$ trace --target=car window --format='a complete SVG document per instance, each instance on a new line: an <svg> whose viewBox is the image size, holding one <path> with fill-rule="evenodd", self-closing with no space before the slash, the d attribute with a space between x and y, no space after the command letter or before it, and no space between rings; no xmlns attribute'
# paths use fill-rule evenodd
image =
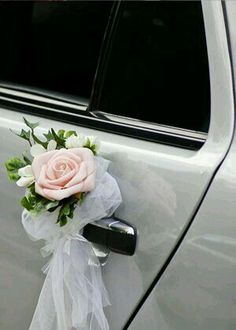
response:
<svg viewBox="0 0 236 330"><path fill-rule="evenodd" d="M56 2L52 1L44 2L1 2L0 7L1 46L0 59L0 81L38 88L78 96L84 98L89 98L96 69L101 45L112 5L112 1L86 1Z"/></svg>
<svg viewBox="0 0 236 330"><path fill-rule="evenodd" d="M99 93L98 101L92 109L95 110L155 123L203 132L207 132L210 118L210 87L207 51L201 2L197 1L147 1L135 2L126 2L121 6L119 19L116 31L109 46L110 50L109 59L106 59L104 81Z"/></svg>

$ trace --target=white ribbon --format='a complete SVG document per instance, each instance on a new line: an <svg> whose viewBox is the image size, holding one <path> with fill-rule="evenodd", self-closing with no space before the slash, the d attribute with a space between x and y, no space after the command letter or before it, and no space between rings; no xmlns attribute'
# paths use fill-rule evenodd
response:
<svg viewBox="0 0 236 330"><path fill-rule="evenodd" d="M115 180L111 175L107 173L108 162L101 158L96 157L97 166L96 183L96 188L90 193L86 197L82 204L76 208L73 219L69 220L68 224L61 228L56 224L57 212L48 213L38 217L32 217L25 209L22 214L22 222L25 229L29 236L33 240L37 240L44 239L45 245L41 250L42 255L45 256L52 254L51 261L43 268L46 274L46 278L40 294L37 306L29 330L108 330L109 326L103 310L104 307L110 304L107 292L103 283L99 261L93 251L92 244L85 239L81 234L82 228L88 223L112 215L121 202L121 197L119 188Z"/></svg>

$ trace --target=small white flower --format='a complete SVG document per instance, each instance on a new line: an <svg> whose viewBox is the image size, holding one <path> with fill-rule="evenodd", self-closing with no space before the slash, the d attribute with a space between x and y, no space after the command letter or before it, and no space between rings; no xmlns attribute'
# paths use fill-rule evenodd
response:
<svg viewBox="0 0 236 330"><path fill-rule="evenodd" d="M56 149L57 146L57 142L54 140L50 140L47 146L47 151L51 151Z"/></svg>
<svg viewBox="0 0 236 330"><path fill-rule="evenodd" d="M85 142L85 137L81 134L77 136L73 135L72 135L66 139L65 145L67 149L83 147L83 146Z"/></svg>
<svg viewBox="0 0 236 330"><path fill-rule="evenodd" d="M100 140L95 136L87 136L87 140L88 139L90 143L90 147L94 147L93 148L96 153L100 150L101 144Z"/></svg>
<svg viewBox="0 0 236 330"><path fill-rule="evenodd" d="M33 157L35 157L44 153L47 151L51 151L56 149L57 145L56 141L54 140L50 140L47 146L47 149L45 149L42 145L38 144L35 144L31 147L30 152Z"/></svg>
<svg viewBox="0 0 236 330"><path fill-rule="evenodd" d="M18 172L18 176L19 174L20 178L16 183L19 187L27 187L31 185L35 180L32 170L32 169L31 165L28 165L24 167L19 169Z"/></svg>
<svg viewBox="0 0 236 330"><path fill-rule="evenodd" d="M35 144L31 147L30 152L33 157L35 157L41 154L46 152L45 148L41 145L39 144Z"/></svg>

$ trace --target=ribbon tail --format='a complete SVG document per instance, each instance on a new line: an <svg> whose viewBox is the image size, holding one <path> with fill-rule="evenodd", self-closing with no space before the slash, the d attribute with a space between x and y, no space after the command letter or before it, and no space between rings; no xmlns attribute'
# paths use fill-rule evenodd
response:
<svg viewBox="0 0 236 330"><path fill-rule="evenodd" d="M56 329L56 312L53 297L52 291L52 287L51 272L49 271L44 282L38 301L38 303L34 313L33 318L30 325L29 330L35 330Z"/></svg>
<svg viewBox="0 0 236 330"><path fill-rule="evenodd" d="M109 330L109 326L103 310L105 306L110 305L107 292L103 283L100 264L92 248L92 244L79 235L75 235L71 240L70 251L70 255L67 260L65 271L64 283L65 285L65 292L67 292L71 308L71 323L73 329L98 330Z"/></svg>
<svg viewBox="0 0 236 330"><path fill-rule="evenodd" d="M48 271L38 302L29 330L102 330L109 330L108 323L104 313L103 308L109 304L108 296L102 280L101 270L99 262L93 251L92 246L85 238L79 235L64 237L59 240L58 245L53 255L49 265Z"/></svg>
<svg viewBox="0 0 236 330"><path fill-rule="evenodd" d="M58 245L57 249L55 250L48 267L47 275L39 297L38 303L30 326L29 330L65 330L70 329L67 323L67 313L65 304L64 293L64 275L63 244L62 239Z"/></svg>

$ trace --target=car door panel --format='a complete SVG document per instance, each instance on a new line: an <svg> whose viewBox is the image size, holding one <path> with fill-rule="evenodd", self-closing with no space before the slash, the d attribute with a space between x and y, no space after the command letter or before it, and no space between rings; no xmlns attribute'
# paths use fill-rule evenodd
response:
<svg viewBox="0 0 236 330"><path fill-rule="evenodd" d="M136 254L130 257L111 253L107 263L102 270L105 283L111 299L111 306L106 308L106 314L112 330L123 328L137 305L155 278L175 246L199 205L215 173L225 156L230 145L233 132L234 111L231 70L222 8L220 2L205 2L203 6L210 69L211 91L211 120L209 133L205 144L200 150L194 151L110 133L66 123L67 115L56 121L40 117L35 109L35 115L23 115L32 121L40 121L42 129L37 130L39 134L51 127L78 130L86 134L98 136L102 140L101 154L111 162L109 171L117 180L121 190L123 201L115 216L132 223L138 229L138 242ZM39 249L43 244L35 244L28 239L20 223L21 209L18 202L23 192L7 181L2 163L11 156L23 152L27 146L12 134L8 128L18 131L23 126L21 113L0 108L1 152L1 198L0 202L1 216L0 249L1 253L0 288L1 295L0 304L0 329L9 330L14 328L25 329L29 326L44 277L40 268L47 262L40 256Z"/></svg>

